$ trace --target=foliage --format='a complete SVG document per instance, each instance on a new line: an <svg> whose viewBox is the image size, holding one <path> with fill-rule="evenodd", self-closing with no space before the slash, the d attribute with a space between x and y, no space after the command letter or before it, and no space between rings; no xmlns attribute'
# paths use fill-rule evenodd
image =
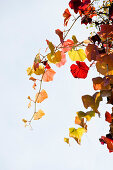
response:
<svg viewBox="0 0 113 170"><path fill-rule="evenodd" d="M77 130L73 127L69 128L69 137L75 139L80 145L83 134L87 132L87 121L90 121L97 113L100 118L99 105L102 100L103 100L103 96L107 98L107 104L113 105L113 4L112 0L107 0L102 2L102 5L96 0L90 1L92 0L70 0L69 7L75 12L75 16L71 14L70 9L66 8L63 14L64 20L64 30L62 31L59 29L55 30L55 33L58 35L60 43L58 45L54 45L53 43L48 40L46 40L48 46L46 50L47 54L43 55L39 52L36 56L33 63L32 67L28 67L27 72L28 76L34 75L28 79L33 81L33 87L35 91L37 87L37 82L40 82L40 86L35 96L35 99L31 99L30 95L28 98L29 102L28 107L29 109L31 107L31 103L34 103L35 107L34 113L31 119L28 122L26 119L22 119L26 126L31 126L32 119L38 120L46 114L40 109L37 113L36 105L44 101L48 96L47 92L42 88L42 82L48 82L53 81L56 72L51 68L53 64L58 67L62 67L66 62L66 57L69 57L73 63L70 67L70 71L74 78L80 78L85 79L88 75L88 73L93 64L96 68L100 75L101 76L92 78L93 87L97 92L92 95L87 95L82 96L82 101L85 109L91 108L87 112L81 111L77 111L75 119L75 124L80 126ZM86 26L93 27L95 33L91 33L87 40L84 40L81 42L78 41L75 35L72 35L72 39L66 39L68 34L75 24L78 19L81 19L81 24L85 24ZM113 108L111 114L105 111L105 117L106 121L110 124L110 130L108 135L103 136L99 139L102 144L107 144L107 148L109 149L109 152L113 152ZM70 141L69 138L64 138L64 140L68 145ZM73 22L71 26L67 29L71 18ZM89 63L87 67L86 62L85 64L86 59Z"/></svg>

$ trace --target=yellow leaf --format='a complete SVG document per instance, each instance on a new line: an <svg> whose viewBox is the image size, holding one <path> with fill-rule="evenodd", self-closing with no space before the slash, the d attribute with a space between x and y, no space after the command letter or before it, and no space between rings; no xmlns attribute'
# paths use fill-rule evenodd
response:
<svg viewBox="0 0 113 170"><path fill-rule="evenodd" d="M61 51L58 51L52 55L51 53L47 55L47 57L50 63L54 63L55 64L60 62L61 60L62 55L61 57Z"/></svg>
<svg viewBox="0 0 113 170"><path fill-rule="evenodd" d="M33 117L35 119L33 120L38 120L44 116L46 114L40 109L39 111L35 113Z"/></svg>
<svg viewBox="0 0 113 170"><path fill-rule="evenodd" d="M40 93L41 94L37 93L35 97L35 101L38 103L40 103L47 98L48 98L48 96L47 92L43 89Z"/></svg>
<svg viewBox="0 0 113 170"><path fill-rule="evenodd" d="M77 129L73 128L69 128L69 136L75 139L79 145L81 143L81 139L83 135L86 131L86 129L84 128L79 128Z"/></svg>
<svg viewBox="0 0 113 170"><path fill-rule="evenodd" d="M73 49L69 51L68 54L71 60L74 61L83 61L87 58L86 57L85 53L83 49L76 50L76 51Z"/></svg>
<svg viewBox="0 0 113 170"><path fill-rule="evenodd" d="M33 69L30 67L28 67L27 70L27 74L29 75L33 74Z"/></svg>
<svg viewBox="0 0 113 170"><path fill-rule="evenodd" d="M34 73L37 75L40 75L44 73L44 67L41 63L37 69L36 67L36 72L34 69Z"/></svg>
<svg viewBox="0 0 113 170"><path fill-rule="evenodd" d="M65 141L68 145L69 143L69 138L64 138L64 143Z"/></svg>

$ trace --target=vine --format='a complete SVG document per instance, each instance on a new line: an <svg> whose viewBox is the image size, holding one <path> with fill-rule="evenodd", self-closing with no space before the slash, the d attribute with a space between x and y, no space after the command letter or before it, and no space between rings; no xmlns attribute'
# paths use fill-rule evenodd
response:
<svg viewBox="0 0 113 170"><path fill-rule="evenodd" d="M101 5L97 0L89 1L91 0L71 0L69 3L69 7L74 11L75 15L71 14L68 8L64 11L63 15L64 19L64 32L59 29L55 30L55 33L59 36L60 42L58 45L54 45L53 43L48 40L46 40L48 46L46 50L47 55L44 55L39 52L36 56L33 63L33 67L28 67L27 72L28 76L30 76L29 80L33 81L33 87L35 91L37 87L37 81L40 82L38 93L36 93L34 101L29 95L28 98L29 102L28 107L29 109L31 107L31 103L34 103L34 112L30 120L22 119L26 126L31 126L32 120L38 120L44 116L45 114L41 109L37 111L37 105L45 100L48 96L47 92L42 88L42 82L48 82L53 81L54 77L56 73L52 68L52 63L58 67L62 67L66 62L66 54L68 53L69 58L71 59L73 63L70 67L70 72L74 78L79 78L84 79L88 76L88 72L89 72L92 65L96 67L97 71L102 76L92 78L93 83L93 87L97 92L91 96L92 95L86 95L82 96L82 101L85 109L91 108L86 112L80 111L76 112L75 123L80 126L77 130L73 127L69 129L69 137L74 138L79 145L81 143L81 139L83 134L87 132L87 122L91 120L97 113L100 118L99 105L102 100L103 100L103 96L107 98L107 104L113 105L113 4L112 0L103 1ZM66 39L70 31L76 23L76 21L81 18L81 24L85 24L87 28L88 27L92 27L94 31L86 41L79 42L74 34L71 39ZM112 110L112 114L106 111L105 116L106 121L110 123L110 130L108 135L103 136L99 139L102 144L107 144L107 148L109 149L109 152L113 152L113 108ZM70 27L66 31L65 29L68 25L72 17L73 22ZM64 138L64 141L69 144L69 138ZM89 66L87 66L84 60L89 60ZM36 75L39 78L31 77L32 74ZM85 52L84 49L80 47L85 47ZM47 52L49 48L49 54Z"/></svg>

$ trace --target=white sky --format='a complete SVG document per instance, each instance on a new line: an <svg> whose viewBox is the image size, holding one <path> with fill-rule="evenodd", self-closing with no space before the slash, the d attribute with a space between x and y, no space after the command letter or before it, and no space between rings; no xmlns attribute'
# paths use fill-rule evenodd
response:
<svg viewBox="0 0 113 170"><path fill-rule="evenodd" d="M0 170L76 170L101 170L111 169L113 160L113 153L109 154L106 146L102 146L99 141L99 137L108 133L109 128L108 123L104 121L104 114L106 110L110 111L110 107L105 105L104 101L99 110L102 112L101 120L97 117L92 119L89 123L88 133L83 136L81 147L72 138L70 147L62 140L68 136L68 131L69 127L77 127L74 123L75 112L80 110L85 111L81 101L81 96L87 94L93 94L94 92L91 80L91 76L95 76L98 75L93 67L89 73L87 80L78 80L73 78L69 70L71 62L70 59L67 64L61 68L53 67L57 73L55 76L54 81L50 83L44 83L43 88L47 91L49 98L42 103L39 107L46 113L45 117L38 121L33 121L33 130L26 129L21 121L22 118L29 118L33 114L33 110L28 110L27 107L28 102L27 97L28 95L33 96L32 83L28 79L26 72L27 67L31 65L35 56L40 48L43 52L47 46L45 40L47 39L58 45L59 40L56 34L55 36L54 29L63 29L63 19L62 14L64 10L68 5L68 1L62 0L52 1L54 0L0 0L0 56L1 63L0 70L1 84L0 82L1 96L1 105L0 128L1 132L0 149ZM87 39L88 31L78 23L74 28L70 35L75 34L79 40ZM71 36L67 37L71 39Z"/></svg>

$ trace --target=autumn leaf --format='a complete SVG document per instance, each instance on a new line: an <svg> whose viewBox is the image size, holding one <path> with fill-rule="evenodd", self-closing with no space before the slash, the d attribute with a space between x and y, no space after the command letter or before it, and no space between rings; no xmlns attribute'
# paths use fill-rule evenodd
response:
<svg viewBox="0 0 113 170"><path fill-rule="evenodd" d="M69 138L64 138L64 143L65 141L68 145L69 143Z"/></svg>
<svg viewBox="0 0 113 170"><path fill-rule="evenodd" d="M26 119L22 119L23 122L26 123L27 123L27 120Z"/></svg>
<svg viewBox="0 0 113 170"><path fill-rule="evenodd" d="M81 139L83 135L86 131L86 129L84 128L79 128L77 129L73 128L69 128L69 136L75 139L79 145L81 143Z"/></svg>
<svg viewBox="0 0 113 170"><path fill-rule="evenodd" d="M78 41L75 35L74 36L73 34L72 39L75 45L76 44L77 44Z"/></svg>
<svg viewBox="0 0 113 170"><path fill-rule="evenodd" d="M29 80L35 81L38 80L33 77L30 77Z"/></svg>
<svg viewBox="0 0 113 170"><path fill-rule="evenodd" d="M104 78L98 77L92 79L93 83L93 86L94 90L107 90L111 89L110 82L109 78L105 77Z"/></svg>
<svg viewBox="0 0 113 170"><path fill-rule="evenodd" d="M48 99L48 95L47 92L43 89L40 93L37 93L35 97L35 101L38 103L40 103L46 99L47 97Z"/></svg>
<svg viewBox="0 0 113 170"><path fill-rule="evenodd" d="M98 51L98 47L96 45L92 44L88 44L88 45L85 50L86 56L89 61L93 61L92 60L96 61L96 56L100 53Z"/></svg>
<svg viewBox="0 0 113 170"><path fill-rule="evenodd" d="M68 39L65 41L64 42L64 43L59 47L63 50L61 51L65 53L71 50L74 45L74 42L72 40Z"/></svg>
<svg viewBox="0 0 113 170"><path fill-rule="evenodd" d="M105 40L108 38L112 38L113 40L113 25L103 24L102 26L101 24L101 28L100 32L97 33L101 36L99 37L103 38Z"/></svg>
<svg viewBox="0 0 113 170"><path fill-rule="evenodd" d="M34 69L34 73L37 75L40 75L44 73L44 69L45 69L43 64L40 64L38 68L36 68L36 72Z"/></svg>
<svg viewBox="0 0 113 170"><path fill-rule="evenodd" d="M61 56L61 51L57 51L57 52L53 54L55 55L51 55L51 53L47 55L47 57L50 63L54 63L55 64L60 62L62 57Z"/></svg>
<svg viewBox="0 0 113 170"><path fill-rule="evenodd" d="M28 105L28 108L32 107L31 106L31 100Z"/></svg>
<svg viewBox="0 0 113 170"><path fill-rule="evenodd" d="M64 20L64 26L67 26L69 20L71 16L70 12L69 12L68 8L66 9L65 10L63 14Z"/></svg>
<svg viewBox="0 0 113 170"><path fill-rule="evenodd" d="M103 136L102 135L100 139L99 139L102 145L103 144L107 144L107 148L109 149L109 152L113 152L113 140Z"/></svg>
<svg viewBox="0 0 113 170"><path fill-rule="evenodd" d="M82 118L86 118L87 121L90 121L92 117L93 117L95 116L95 112L93 111L89 111L85 113L81 111L77 112L78 117L81 119Z"/></svg>
<svg viewBox="0 0 113 170"><path fill-rule="evenodd" d="M41 110L37 110L39 111L33 114L35 115L33 116L34 120L39 120L41 118L46 114L40 109Z"/></svg>
<svg viewBox="0 0 113 170"><path fill-rule="evenodd" d="M51 42L47 40L46 41L51 52L51 56L52 55L54 54L54 50L55 48L52 42Z"/></svg>
<svg viewBox="0 0 113 170"><path fill-rule="evenodd" d="M61 44L62 42L62 45L64 41L63 36L63 32L61 30L57 29L56 31L55 29L55 33L59 36Z"/></svg>
<svg viewBox="0 0 113 170"><path fill-rule="evenodd" d="M110 113L106 111L105 116L105 120L110 123L112 122L112 118Z"/></svg>
<svg viewBox="0 0 113 170"><path fill-rule="evenodd" d="M68 54L71 60L74 61L84 61L86 59L86 55L83 49L76 50L72 49L72 50L68 52Z"/></svg>
<svg viewBox="0 0 113 170"><path fill-rule="evenodd" d="M76 61L77 65L73 64L70 66L70 70L74 78L81 78L85 79L87 76L89 68L85 63L86 62L82 62Z"/></svg>
<svg viewBox="0 0 113 170"><path fill-rule="evenodd" d="M37 86L35 82L34 82L33 86L32 86L34 90L36 90L36 86Z"/></svg>
<svg viewBox="0 0 113 170"><path fill-rule="evenodd" d="M86 108L91 107L92 108L94 112L98 113L100 117L100 114L98 110L97 110L99 106L100 101L102 101L101 93L99 92L96 93L92 96L88 95L86 95L82 96L82 100L85 108L88 109Z"/></svg>
<svg viewBox="0 0 113 170"><path fill-rule="evenodd" d="M77 115L75 118L75 124L79 125L87 130L87 126L85 122L84 123L84 118L79 118Z"/></svg>
<svg viewBox="0 0 113 170"><path fill-rule="evenodd" d="M43 77L43 81L46 82L52 81L54 76L56 72L52 69L50 68L51 69L47 69L44 74Z"/></svg>
<svg viewBox="0 0 113 170"><path fill-rule="evenodd" d="M113 67L106 64L107 63L101 62L98 61L96 64L97 71L103 75L113 75Z"/></svg>
<svg viewBox="0 0 113 170"><path fill-rule="evenodd" d="M110 67L113 67L113 53L108 54L104 53L106 54L101 54L96 57L96 60L100 62L103 62Z"/></svg>
<svg viewBox="0 0 113 170"><path fill-rule="evenodd" d="M66 61L67 61L66 58L66 54L63 52L61 52L61 60L58 64L57 62L56 65L57 67L61 67L61 66L65 65Z"/></svg>
<svg viewBox="0 0 113 170"><path fill-rule="evenodd" d="M33 73L33 69L30 67L27 68L27 73L28 75L32 75Z"/></svg>

